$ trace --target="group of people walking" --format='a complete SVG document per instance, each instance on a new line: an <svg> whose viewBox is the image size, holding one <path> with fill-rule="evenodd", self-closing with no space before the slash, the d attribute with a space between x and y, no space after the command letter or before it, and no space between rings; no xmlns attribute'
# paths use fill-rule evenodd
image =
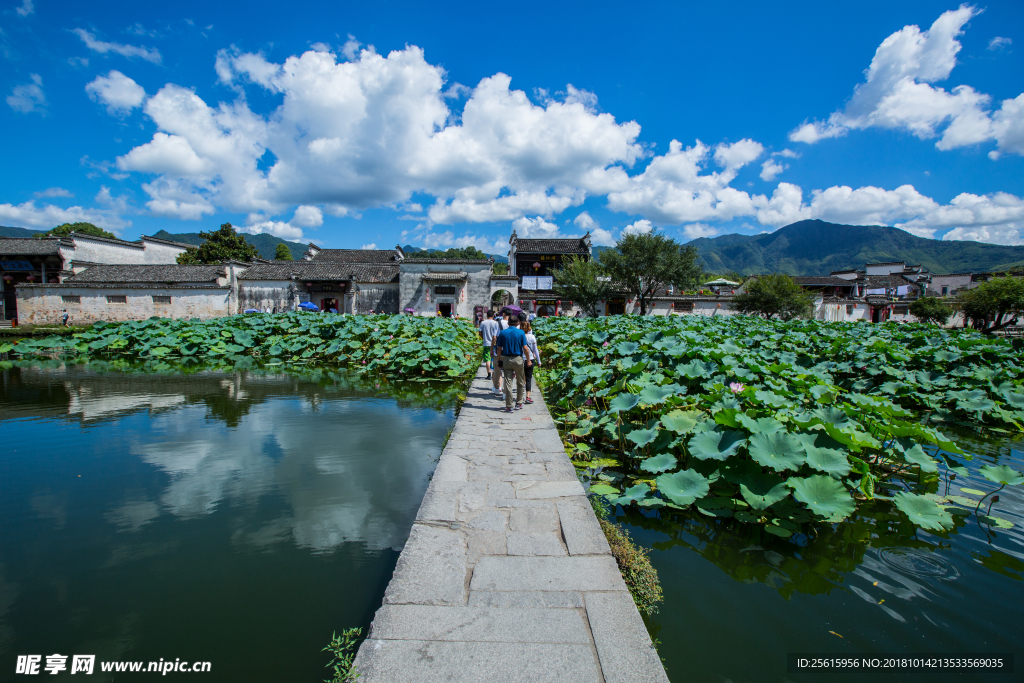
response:
<svg viewBox="0 0 1024 683"><path fill-rule="evenodd" d="M494 311L487 311L487 317L479 324L479 332L482 339L486 356L486 368L492 379L494 393L505 397L505 411L509 413L522 408L524 404L532 403L532 379L534 368L540 364L541 359L536 337L533 332L531 323L525 313L506 310L496 318ZM513 398L513 382L516 390Z"/></svg>

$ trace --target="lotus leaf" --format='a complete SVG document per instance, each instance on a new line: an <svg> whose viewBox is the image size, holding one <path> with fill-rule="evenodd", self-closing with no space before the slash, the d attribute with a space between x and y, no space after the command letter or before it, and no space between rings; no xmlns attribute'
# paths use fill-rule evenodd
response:
<svg viewBox="0 0 1024 683"><path fill-rule="evenodd" d="M785 431L785 425L773 418L768 417L753 419L742 413L737 416L737 422L753 434L768 434Z"/></svg>
<svg viewBox="0 0 1024 683"><path fill-rule="evenodd" d="M615 346L615 349L618 354L624 356L629 356L636 353L640 348L639 344L632 342L621 342Z"/></svg>
<svg viewBox="0 0 1024 683"><path fill-rule="evenodd" d="M677 434L684 435L694 429L698 422L704 418L704 414L698 411L687 411L675 410L661 416L660 421L663 426Z"/></svg>
<svg viewBox="0 0 1024 683"><path fill-rule="evenodd" d="M918 465L923 472L937 472L937 464L933 458L923 451L920 445L915 444L913 447L906 449L903 453L904 459L909 463Z"/></svg>
<svg viewBox="0 0 1024 683"><path fill-rule="evenodd" d="M740 480L740 491L743 498L751 507L757 510L763 510L789 496L790 490L783 479L776 475L759 473L752 476L745 477Z"/></svg>
<svg viewBox="0 0 1024 683"><path fill-rule="evenodd" d="M787 480L787 486L793 490L794 498L803 503L815 513L830 522L838 522L852 514L855 508L855 502L842 484L829 476L823 475L813 475L805 478L792 477Z"/></svg>
<svg viewBox="0 0 1024 683"><path fill-rule="evenodd" d="M997 483L1014 486L1024 483L1024 474L1013 469L1006 465L985 465L980 468L980 473L987 479Z"/></svg>
<svg viewBox="0 0 1024 683"><path fill-rule="evenodd" d="M791 469L796 470L805 460L805 455L802 443L792 434L785 432L775 432L773 433L758 433L751 436L748 446L748 450L752 459L759 464L779 472Z"/></svg>
<svg viewBox="0 0 1024 683"><path fill-rule="evenodd" d="M805 452L807 465L814 469L842 479L851 472L851 465L844 452L838 449L826 447L818 444L825 441L832 442L838 444L825 435L801 434L795 436L801 443Z"/></svg>
<svg viewBox="0 0 1024 683"><path fill-rule="evenodd" d="M657 427L650 429L635 429L629 432L626 438L636 444L637 447L642 447L653 442L658 433Z"/></svg>
<svg viewBox="0 0 1024 683"><path fill-rule="evenodd" d="M640 502L649 496L651 492L650 486L648 484L641 482L625 490L621 496L611 501L615 504L622 505L628 505L634 502Z"/></svg>
<svg viewBox="0 0 1024 683"><path fill-rule="evenodd" d="M644 405L655 405L664 403L667 398L673 394L672 390L666 387L656 386L652 385L644 388L639 395L640 403Z"/></svg>
<svg viewBox="0 0 1024 683"><path fill-rule="evenodd" d="M609 406L609 412L616 413L629 411L638 405L640 401L639 395L623 392L610 401Z"/></svg>
<svg viewBox="0 0 1024 683"><path fill-rule="evenodd" d="M743 432L735 430L726 430L724 431L709 431L700 433L690 439L688 446L689 452L693 457L703 460L725 460L738 452L739 448L747 442Z"/></svg>
<svg viewBox="0 0 1024 683"><path fill-rule="evenodd" d="M708 479L691 468L670 474L663 474L655 479L659 491L675 504L684 507L690 505L699 498L706 496L710 489L710 485Z"/></svg>
<svg viewBox="0 0 1024 683"><path fill-rule="evenodd" d="M590 486L590 492L599 495L616 495L620 492L617 488L609 484L603 483L596 483Z"/></svg>
<svg viewBox="0 0 1024 683"><path fill-rule="evenodd" d="M640 469L649 472L657 474L674 468L677 464L677 457L669 453L663 453L656 456L643 460L640 464Z"/></svg>
<svg viewBox="0 0 1024 683"><path fill-rule="evenodd" d="M895 506L909 518L916 525L929 530L943 530L953 528L952 515L934 502L921 495L905 492L895 494L894 500Z"/></svg>

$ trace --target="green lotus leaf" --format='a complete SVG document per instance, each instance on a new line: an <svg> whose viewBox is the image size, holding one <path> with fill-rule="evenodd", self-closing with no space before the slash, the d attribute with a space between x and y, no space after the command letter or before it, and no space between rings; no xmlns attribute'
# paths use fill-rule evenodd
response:
<svg viewBox="0 0 1024 683"><path fill-rule="evenodd" d="M986 495L986 492L978 489L960 487L959 490L964 493L971 495L983 496Z"/></svg>
<svg viewBox="0 0 1024 683"><path fill-rule="evenodd" d="M617 499L610 501L615 504L622 505L628 505L634 502L638 502L650 495L651 491L650 486L644 482L640 482L624 491Z"/></svg>
<svg viewBox="0 0 1024 683"><path fill-rule="evenodd" d="M624 392L619 394L609 402L609 412L616 413L629 411L638 405L640 401L639 396L631 393Z"/></svg>
<svg viewBox="0 0 1024 683"><path fill-rule="evenodd" d="M1001 395L1007 403L1017 409L1024 409L1024 393L1005 391Z"/></svg>
<svg viewBox="0 0 1024 683"><path fill-rule="evenodd" d="M854 512L855 502L842 484L829 476L825 475L813 475L805 478L792 477L787 480L787 486L793 490L794 498L803 503L813 512L831 522L841 521Z"/></svg>
<svg viewBox="0 0 1024 683"><path fill-rule="evenodd" d="M811 468L831 475L837 478L842 478L848 475L851 470L851 466L844 451L835 448L825 447L825 443L840 445L825 434L800 434L795 437L802 443L806 458L806 462Z"/></svg>
<svg viewBox="0 0 1024 683"><path fill-rule="evenodd" d="M982 523L1004 529L1009 529L1014 527L1014 524L1008 520L999 517L987 515L980 515L979 519Z"/></svg>
<svg viewBox="0 0 1024 683"><path fill-rule="evenodd" d="M628 433L626 438L636 444L637 447L642 447L652 442L657 436L658 432L657 427L650 429L635 429Z"/></svg>
<svg viewBox="0 0 1024 683"><path fill-rule="evenodd" d="M643 460L639 466L641 470L657 474L674 468L678 462L676 457L670 453L663 453L656 456Z"/></svg>
<svg viewBox="0 0 1024 683"><path fill-rule="evenodd" d="M934 502L921 495L905 492L899 492L894 497L895 506L902 512L907 515L911 522L923 528L930 530L943 530L950 529L954 526L952 516L944 509Z"/></svg>
<svg viewBox="0 0 1024 683"><path fill-rule="evenodd" d="M789 399L769 391L756 390L754 393L755 399L762 403L776 408L785 406L790 404Z"/></svg>
<svg viewBox="0 0 1024 683"><path fill-rule="evenodd" d="M667 398L673 395L673 391L669 388L653 385L651 385L644 388L639 395L640 403L644 405L655 405L664 403Z"/></svg>
<svg viewBox="0 0 1024 683"><path fill-rule="evenodd" d="M675 410L661 416L660 421L663 426L677 434L684 435L691 432L700 420L704 419L704 413L697 411L687 411Z"/></svg>
<svg viewBox="0 0 1024 683"><path fill-rule="evenodd" d="M710 375L712 367L699 360L694 360L686 364L679 365L676 369L677 374L682 375L690 379L694 379Z"/></svg>
<svg viewBox="0 0 1024 683"><path fill-rule="evenodd" d="M785 432L776 432L774 433L760 433L752 435L748 444L748 450L752 459L759 464L779 472L790 469L795 470L805 461L805 455L802 443L792 434Z"/></svg>
<svg viewBox="0 0 1024 683"><path fill-rule="evenodd" d="M1024 474L1013 469L1006 465L985 465L980 468L980 473L987 479L996 483L1013 486L1019 485L1024 483Z"/></svg>
<svg viewBox="0 0 1024 683"><path fill-rule="evenodd" d="M779 502L790 495L790 490L783 479L776 475L759 473L755 476L745 477L740 484L740 492L743 499L755 510L763 510L774 504Z"/></svg>
<svg viewBox="0 0 1024 683"><path fill-rule="evenodd" d="M631 342L621 342L614 347L617 353L623 356L628 356L636 353L640 348L639 344L629 341Z"/></svg>
<svg viewBox="0 0 1024 683"><path fill-rule="evenodd" d="M619 490L615 487L605 483L595 483L590 486L590 492L599 495L607 495L618 494Z"/></svg>
<svg viewBox="0 0 1024 683"><path fill-rule="evenodd" d="M744 427L753 434L763 433L766 434L785 431L785 426L779 421L770 417L765 417L754 419L741 413L736 416L737 421Z"/></svg>
<svg viewBox="0 0 1024 683"><path fill-rule="evenodd" d="M792 536L793 532L787 529L777 526L769 524L764 527L765 531L779 537L784 538L788 538Z"/></svg>
<svg viewBox="0 0 1024 683"><path fill-rule="evenodd" d="M694 470L689 469L669 474L663 474L656 478L657 489L674 503L684 507L690 505L699 498L705 497L711 488L708 479Z"/></svg>
<svg viewBox="0 0 1024 683"><path fill-rule="evenodd" d="M746 443L745 433L735 430L727 430L723 431L709 431L700 433L689 440L688 448L691 455L701 460L717 460L722 461L737 453L740 447Z"/></svg>
<svg viewBox="0 0 1024 683"><path fill-rule="evenodd" d="M909 463L918 465L923 472L937 472L937 462L923 450L920 445L916 444L903 452L904 459Z"/></svg>

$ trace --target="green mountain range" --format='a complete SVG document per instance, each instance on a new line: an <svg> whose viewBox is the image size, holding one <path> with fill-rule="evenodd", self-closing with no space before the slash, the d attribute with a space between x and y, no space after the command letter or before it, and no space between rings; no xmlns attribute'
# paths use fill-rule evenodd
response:
<svg viewBox="0 0 1024 683"><path fill-rule="evenodd" d="M308 248L308 244L287 241L269 234L256 234L240 233L248 243L256 247L261 258L268 259L273 259L278 244L283 243L287 245L292 254L294 260L300 260ZM174 234L161 230L152 236L162 239L198 246L202 244L204 240L199 233L178 233Z"/></svg>
<svg viewBox="0 0 1024 683"><path fill-rule="evenodd" d="M1024 246L1006 246L967 241L948 241L920 238L897 228L882 226L855 226L829 223L818 220L804 220L770 233L750 236L730 234L712 238L700 238L687 243L696 247L704 260L706 269L713 273L733 272L744 275L780 272L792 275L826 275L835 270L863 268L866 263L900 261L923 266L935 274L997 272L1024 266Z"/></svg>
<svg viewBox="0 0 1024 683"><path fill-rule="evenodd" d="M34 230L16 227L0 226L0 237L13 238L24 238L31 237L36 234L43 231Z"/></svg>

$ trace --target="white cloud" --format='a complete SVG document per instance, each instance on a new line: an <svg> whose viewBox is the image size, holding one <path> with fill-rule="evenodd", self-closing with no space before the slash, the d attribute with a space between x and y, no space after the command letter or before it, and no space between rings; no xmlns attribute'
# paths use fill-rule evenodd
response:
<svg viewBox="0 0 1024 683"><path fill-rule="evenodd" d="M599 224L591 217L587 211L583 211L574 218L573 222L578 228L589 231L598 228Z"/></svg>
<svg viewBox="0 0 1024 683"><path fill-rule="evenodd" d="M722 143L716 146L714 156L716 162L728 172L737 170L760 157L764 150L763 146L759 143L750 139L744 139L732 144Z"/></svg>
<svg viewBox="0 0 1024 683"><path fill-rule="evenodd" d="M157 64L161 64L161 54L157 49L103 41L98 39L90 32L80 28L71 30L81 39L88 49L101 54L113 53L130 58L139 58Z"/></svg>
<svg viewBox="0 0 1024 683"><path fill-rule="evenodd" d="M766 159L762 165L762 169L759 175L761 179L768 182L772 181L785 170L786 166L777 162L772 159Z"/></svg>
<svg viewBox="0 0 1024 683"><path fill-rule="evenodd" d="M302 229L287 222L267 220L253 223L240 228L243 231L252 234L260 234L264 233L273 235L280 238L290 240L301 240L303 237Z"/></svg>
<svg viewBox="0 0 1024 683"><path fill-rule="evenodd" d="M617 241L613 234L609 231L601 228L594 228L591 232L591 241L594 246L614 246Z"/></svg>
<svg viewBox="0 0 1024 683"><path fill-rule="evenodd" d="M33 0L23 0L22 5L16 8L16 13L21 16L28 16L34 12L34 5Z"/></svg>
<svg viewBox="0 0 1024 683"><path fill-rule="evenodd" d="M935 146L942 151L996 140L999 152L1024 153L1024 145L1009 132L1022 125L1020 109L1012 105L1017 100L1005 100L993 115L988 112L992 97L964 84L948 90L930 84L948 79L956 64L961 45L957 38L962 34L964 25L981 11L966 4L944 13L925 32L912 24L887 37L877 49L867 72L865 82L857 85L845 108L830 115L826 121L804 123L790 134L791 141L812 144L823 139L845 135L850 130L877 127L907 131L922 139L939 138Z"/></svg>
<svg viewBox="0 0 1024 683"><path fill-rule="evenodd" d="M99 76L85 86L86 91L93 100L105 104L108 112L113 115L124 114L141 105L145 97L145 90L131 78L116 70L112 70L105 76Z"/></svg>
<svg viewBox="0 0 1024 683"><path fill-rule="evenodd" d="M12 94L6 97L7 104L13 109L22 113L45 112L46 99L42 87L42 78L37 74L31 74L31 83L15 86L12 90Z"/></svg>
<svg viewBox="0 0 1024 683"><path fill-rule="evenodd" d="M48 229L64 223L89 222L117 233L123 229L131 226L131 222L122 218L114 212L106 210L89 209L78 206L70 207L66 209L51 204L36 206L34 200L17 205L0 204L0 220L6 225L13 225L33 228Z"/></svg>
<svg viewBox="0 0 1024 683"><path fill-rule="evenodd" d="M49 198L64 197L69 198L74 196L74 194L68 190L60 187L52 187L45 190L33 193L34 198Z"/></svg>
<svg viewBox="0 0 1024 683"><path fill-rule="evenodd" d="M683 233L687 239L692 240L699 238L706 237L708 238L716 236L719 232L718 230L706 224L698 223L694 223L689 225L683 226Z"/></svg>
<svg viewBox="0 0 1024 683"><path fill-rule="evenodd" d="M473 246L488 254L506 254L510 248L507 238L491 239L485 236L473 234L465 234L457 238L452 231L446 231L441 233L427 232L422 239L421 243L424 248L445 248L456 247L461 248Z"/></svg>
<svg viewBox="0 0 1024 683"><path fill-rule="evenodd" d="M624 227L620 233L624 236L630 234L645 234L649 233L654 229L652 224L649 220L641 219Z"/></svg>
<svg viewBox="0 0 1024 683"><path fill-rule="evenodd" d="M159 178L151 183L143 183L142 188L152 198L146 204L147 208L153 213L157 215L184 220L199 220L205 215L211 215L217 211L212 203L204 196L196 192L187 184L167 178Z"/></svg>
<svg viewBox="0 0 1024 683"><path fill-rule="evenodd" d="M787 158L800 158L800 154L794 151L787 148L782 150L778 152L773 153L773 156L781 156Z"/></svg>
<svg viewBox="0 0 1024 683"><path fill-rule="evenodd" d="M991 51L998 51L1008 47L1012 44L1012 39L1007 37L993 37L989 43L987 49Z"/></svg>
<svg viewBox="0 0 1024 683"><path fill-rule="evenodd" d="M376 243L368 243L370 244L365 244L360 247L361 249L366 250L374 250L378 249Z"/></svg>
<svg viewBox="0 0 1024 683"><path fill-rule="evenodd" d="M318 207L306 205L302 205L297 208L291 221L292 224L300 227L311 228L320 227L323 223L323 213Z"/></svg>
<svg viewBox="0 0 1024 683"><path fill-rule="evenodd" d="M532 239L545 238L552 238L560 236L559 227L556 225L545 220L542 217L538 216L534 218L521 217L512 221L512 229L519 237Z"/></svg>

